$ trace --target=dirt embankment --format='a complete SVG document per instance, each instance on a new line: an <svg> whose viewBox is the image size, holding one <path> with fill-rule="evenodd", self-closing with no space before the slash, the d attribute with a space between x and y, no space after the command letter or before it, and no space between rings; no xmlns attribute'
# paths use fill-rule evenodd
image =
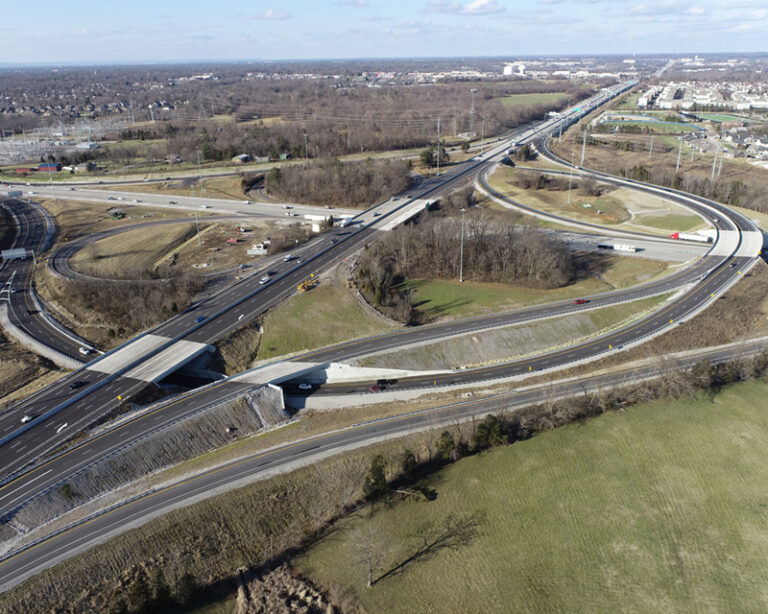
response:
<svg viewBox="0 0 768 614"><path fill-rule="evenodd" d="M285 563L263 574L257 574L250 571L241 571L238 581L237 599L234 614L340 614L340 609L330 602L329 598L316 589L311 583L294 575Z"/></svg>

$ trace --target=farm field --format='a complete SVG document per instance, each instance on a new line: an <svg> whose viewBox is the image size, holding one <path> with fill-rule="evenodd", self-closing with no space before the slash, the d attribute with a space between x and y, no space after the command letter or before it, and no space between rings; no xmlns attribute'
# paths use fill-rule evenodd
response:
<svg viewBox="0 0 768 614"><path fill-rule="evenodd" d="M764 511L768 501L763 485L768 478L765 451L768 440L768 415L762 410L768 384L756 382L728 387L713 397L649 403L538 435L532 439L459 461L427 479L424 486L435 490L434 501L403 501L350 516L295 561L300 571L322 585L352 592L368 612L507 612L549 612L590 613L599 612L764 612L768 604L761 577L768 561L764 544ZM354 562L361 536L373 535L382 557L370 589L365 588L365 569ZM451 520L465 519L467 529L456 539L419 555L422 536L437 535Z"/></svg>

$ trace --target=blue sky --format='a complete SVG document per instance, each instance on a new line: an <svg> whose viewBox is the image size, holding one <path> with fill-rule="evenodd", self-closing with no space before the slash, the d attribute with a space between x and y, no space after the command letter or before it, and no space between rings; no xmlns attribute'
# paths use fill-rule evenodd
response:
<svg viewBox="0 0 768 614"><path fill-rule="evenodd" d="M287 0L221 0L217 2L190 0L77 0L68 3L46 0L29 3L0 0L0 62L20 63L170 61L201 59L262 59L448 56L570 54L733 52L767 51L768 0L707 0L703 1L661 0Z"/></svg>

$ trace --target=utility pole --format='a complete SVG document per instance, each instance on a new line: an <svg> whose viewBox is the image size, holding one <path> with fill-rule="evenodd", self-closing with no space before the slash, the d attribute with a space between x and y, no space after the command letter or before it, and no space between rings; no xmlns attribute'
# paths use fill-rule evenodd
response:
<svg viewBox="0 0 768 614"><path fill-rule="evenodd" d="M695 152L693 145L691 145L691 157L690 162L693 163L694 159L694 150Z"/></svg>
<svg viewBox="0 0 768 614"><path fill-rule="evenodd" d="M568 197L567 204L570 204L571 200L571 192L573 173L574 162L575 154L572 153L572 162L569 177L569 182Z"/></svg>
<svg viewBox="0 0 768 614"><path fill-rule="evenodd" d="M650 158L652 154L654 138L654 137L652 134L650 142L649 151L648 157Z"/></svg>
<svg viewBox="0 0 768 614"><path fill-rule="evenodd" d="M441 175L440 174L440 119L438 116L437 121L437 141L436 154L437 176Z"/></svg>
<svg viewBox="0 0 768 614"><path fill-rule="evenodd" d="M683 142L682 139L680 141L678 154L676 168L675 174L677 175L679 171L680 162Z"/></svg>
<svg viewBox="0 0 768 614"><path fill-rule="evenodd" d="M464 219L466 209L462 207L461 211L462 215L461 229L460 250L460 267L459 282L462 283L463 281L463 258L464 236Z"/></svg>
<svg viewBox="0 0 768 614"><path fill-rule="evenodd" d="M561 143L562 141L562 130L563 120L561 117L559 124L559 130L558 143Z"/></svg>
<svg viewBox="0 0 768 614"><path fill-rule="evenodd" d="M724 151L722 151L720 157L720 161L718 171L718 176L719 178L722 170L722 168L724 155Z"/></svg>
<svg viewBox="0 0 768 614"><path fill-rule="evenodd" d="M305 130L304 134L305 150L305 168L308 168L308 136Z"/></svg>
<svg viewBox="0 0 768 614"><path fill-rule="evenodd" d="M586 129L583 135L583 140L581 158L580 167L583 167L584 160L585 154L586 140L587 134Z"/></svg>
<svg viewBox="0 0 768 614"><path fill-rule="evenodd" d="M718 150L716 147L715 151L715 155L714 155L710 181L713 181L716 167Z"/></svg>

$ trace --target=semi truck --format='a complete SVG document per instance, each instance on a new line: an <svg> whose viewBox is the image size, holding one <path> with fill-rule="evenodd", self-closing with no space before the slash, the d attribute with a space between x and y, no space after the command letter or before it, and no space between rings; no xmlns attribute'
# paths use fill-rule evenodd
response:
<svg viewBox="0 0 768 614"><path fill-rule="evenodd" d="M680 240L685 240L698 242L703 243L711 243L713 240L713 238L709 236L679 232L675 232L668 236L673 239Z"/></svg>

